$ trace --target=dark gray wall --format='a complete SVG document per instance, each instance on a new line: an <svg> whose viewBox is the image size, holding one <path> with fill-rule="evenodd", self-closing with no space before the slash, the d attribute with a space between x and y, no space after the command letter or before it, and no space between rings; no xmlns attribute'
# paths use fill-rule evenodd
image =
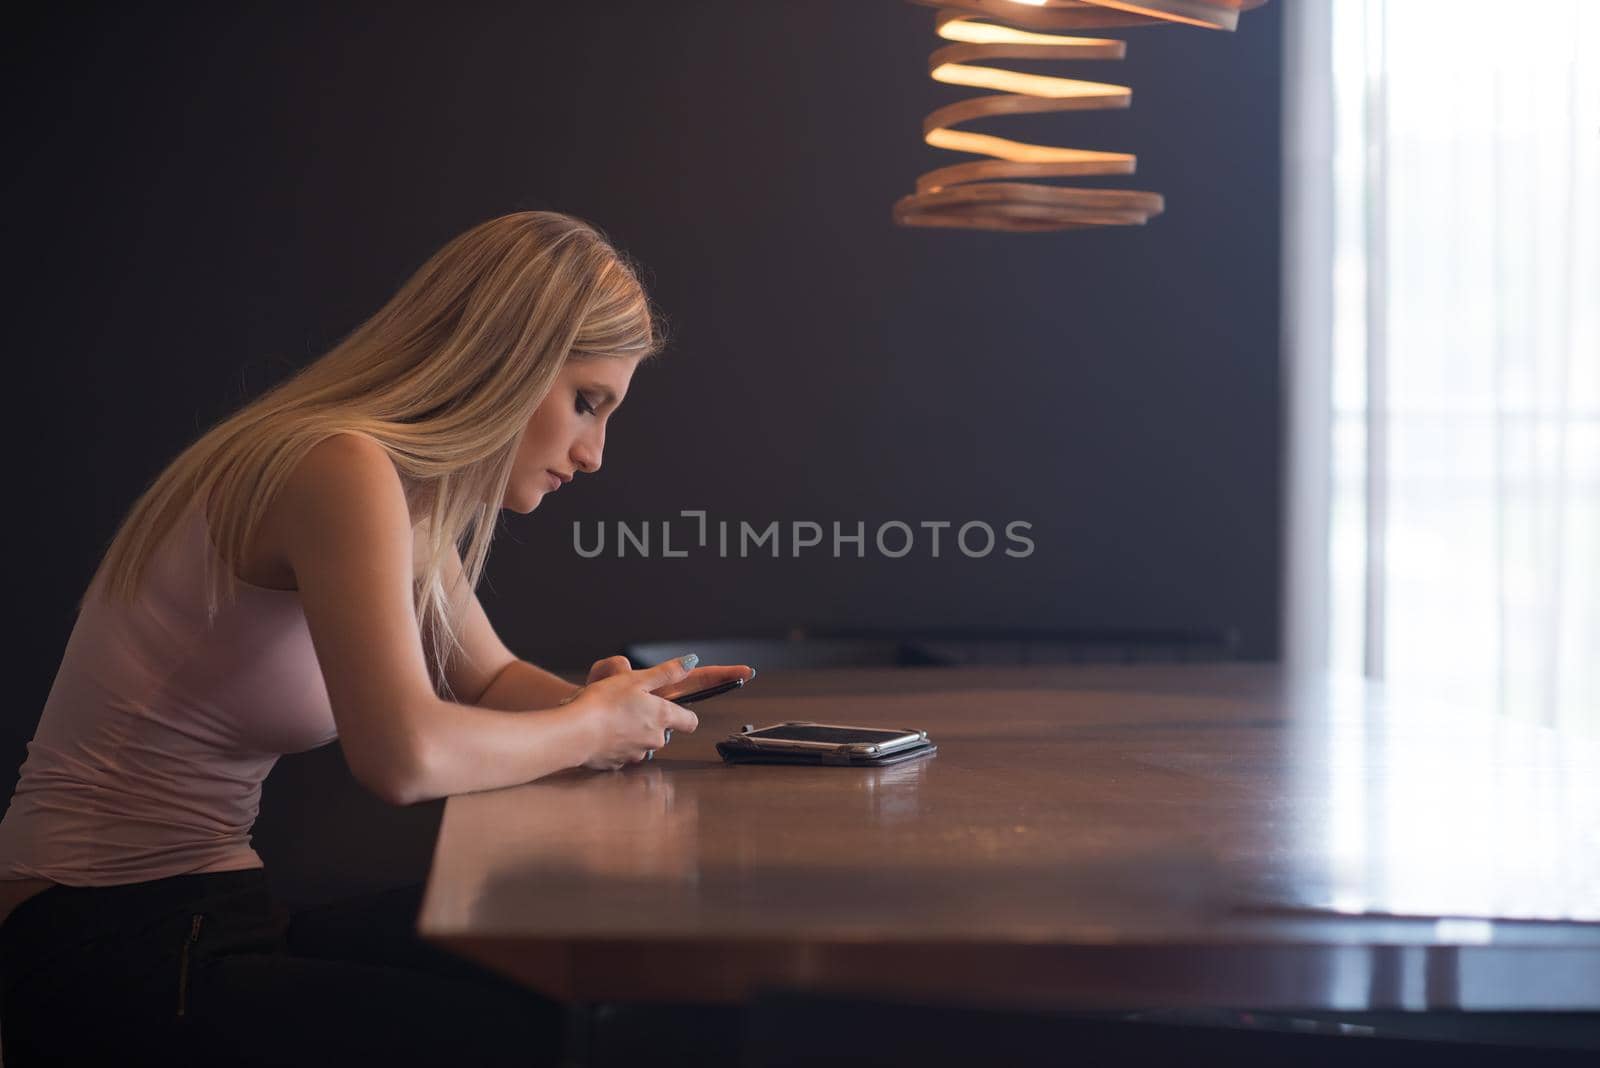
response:
<svg viewBox="0 0 1600 1068"><path fill-rule="evenodd" d="M1134 86L1132 110L1013 121L988 131L1139 154L1140 174L1111 184L1162 191L1168 210L1145 227L1029 236L895 228L888 211L923 169L958 158L920 144L920 118L936 104L970 94L927 80L933 12L894 0L637 2L599 4L206 5L34 14L11 41L12 159L6 217L13 357L26 368L19 455L27 522L14 531L21 609L2 783L8 785L53 677L82 585L132 496L201 428L350 330L446 238L504 210L551 207L592 219L645 265L675 340L613 420L603 473L570 486L526 518L509 514L482 597L514 650L557 666L584 664L630 639L781 631L794 625L1237 626L1247 657L1276 656L1279 573L1278 271L1280 3L1249 14L1236 35L1173 27L1127 31L1128 60L1078 68ZM1033 556L931 559L923 543L906 559L734 558L579 560L572 548L572 522L669 520L685 507L735 522L1032 522Z"/></svg>

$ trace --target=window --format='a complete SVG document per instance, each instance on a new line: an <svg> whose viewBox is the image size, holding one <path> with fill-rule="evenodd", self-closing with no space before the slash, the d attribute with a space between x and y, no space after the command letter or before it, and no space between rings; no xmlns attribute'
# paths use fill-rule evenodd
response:
<svg viewBox="0 0 1600 1068"><path fill-rule="evenodd" d="M1288 39L1286 316L1291 442L1287 657L1305 666L1382 680L1390 690L1445 704L1473 704L1545 726L1600 733L1600 5L1584 0L1528 0L1511 8L1462 0L1295 0Z"/></svg>

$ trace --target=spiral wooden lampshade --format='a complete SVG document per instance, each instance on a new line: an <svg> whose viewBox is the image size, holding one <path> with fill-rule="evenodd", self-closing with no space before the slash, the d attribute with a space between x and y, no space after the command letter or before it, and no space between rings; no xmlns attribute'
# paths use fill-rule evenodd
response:
<svg viewBox="0 0 1600 1068"><path fill-rule="evenodd" d="M1128 107L1132 89L1108 83L1026 73L992 65L993 60L1080 59L1122 59L1126 51L1123 41L1046 32L1175 22L1233 31L1242 10L1261 5L1261 0L911 0L938 9L935 32L948 43L929 55L929 75L938 82L997 91L935 109L923 120L924 139L933 146L992 158L944 166L920 176L916 192L896 202L893 216L900 225L971 228L1010 231L1044 231L1108 225L1141 224L1163 210L1163 197L1153 192L1053 185L1017 180L1134 173L1135 157L1131 154L1033 144L955 128L966 123L995 116Z"/></svg>

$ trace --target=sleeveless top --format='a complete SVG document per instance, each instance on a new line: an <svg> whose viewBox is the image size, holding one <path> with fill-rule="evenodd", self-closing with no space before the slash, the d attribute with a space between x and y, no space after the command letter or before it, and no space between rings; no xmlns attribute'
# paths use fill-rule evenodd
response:
<svg viewBox="0 0 1600 1068"><path fill-rule="evenodd" d="M95 588L78 615L0 830L0 879L41 878L72 886L120 885L182 874L262 867L250 840L263 781L280 755L315 748L336 739L336 727L297 591L275 590L238 581L235 601L220 603L213 623L207 624L204 585L205 554L215 553L201 509L192 505L153 554L137 596L131 604L108 604Z"/></svg>

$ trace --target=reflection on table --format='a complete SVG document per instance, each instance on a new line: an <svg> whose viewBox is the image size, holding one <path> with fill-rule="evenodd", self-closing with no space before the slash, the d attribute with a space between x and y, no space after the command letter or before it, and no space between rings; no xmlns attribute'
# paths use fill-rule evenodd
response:
<svg viewBox="0 0 1600 1068"><path fill-rule="evenodd" d="M760 985L884 991L1065 1007L1250 1005L1310 1008L1600 1008L1600 759L1595 742L1489 714L1392 700L1375 687L1300 680L1259 664L993 669L837 670L763 676L749 691L700 705L701 730L675 739L653 762L613 774L570 772L518 788L453 798L447 806L421 922L423 934L560 997L733 999ZM941 748L931 759L883 768L724 766L712 745L742 724L793 720L927 728Z"/></svg>

